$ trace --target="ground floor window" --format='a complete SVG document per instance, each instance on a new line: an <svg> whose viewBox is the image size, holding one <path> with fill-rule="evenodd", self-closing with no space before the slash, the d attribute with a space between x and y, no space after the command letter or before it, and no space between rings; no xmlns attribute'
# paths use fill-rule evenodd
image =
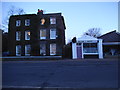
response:
<svg viewBox="0 0 120 90"><path fill-rule="evenodd" d="M16 47L16 56L21 56L21 47L22 46L18 45Z"/></svg>
<svg viewBox="0 0 120 90"><path fill-rule="evenodd" d="M31 46L29 45L25 45L25 55L30 55L31 51Z"/></svg>
<svg viewBox="0 0 120 90"><path fill-rule="evenodd" d="M40 44L40 55L46 55L46 44Z"/></svg>
<svg viewBox="0 0 120 90"><path fill-rule="evenodd" d="M97 43L83 43L83 53L98 53L98 50Z"/></svg>
<svg viewBox="0 0 120 90"><path fill-rule="evenodd" d="M50 44L50 55L56 55L56 44Z"/></svg>

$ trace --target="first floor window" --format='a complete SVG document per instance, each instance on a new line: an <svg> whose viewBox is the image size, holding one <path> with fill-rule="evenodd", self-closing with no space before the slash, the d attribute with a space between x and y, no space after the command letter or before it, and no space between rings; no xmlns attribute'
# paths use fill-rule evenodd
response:
<svg viewBox="0 0 120 90"><path fill-rule="evenodd" d="M31 46L29 45L25 45L25 55L30 55L31 51Z"/></svg>
<svg viewBox="0 0 120 90"><path fill-rule="evenodd" d="M56 39L56 29L50 29L50 39Z"/></svg>
<svg viewBox="0 0 120 90"><path fill-rule="evenodd" d="M19 41L20 41L21 33L22 32L18 31L16 33L16 40Z"/></svg>
<svg viewBox="0 0 120 90"><path fill-rule="evenodd" d="M21 20L16 20L16 26L20 26L21 22Z"/></svg>
<svg viewBox="0 0 120 90"><path fill-rule="evenodd" d="M40 44L40 55L46 55L46 44Z"/></svg>
<svg viewBox="0 0 120 90"><path fill-rule="evenodd" d="M25 40L30 40L30 31L25 31Z"/></svg>
<svg viewBox="0 0 120 90"><path fill-rule="evenodd" d="M18 45L16 47L16 56L21 56L21 47L22 46Z"/></svg>
<svg viewBox="0 0 120 90"><path fill-rule="evenodd" d="M50 55L56 55L56 44L50 44Z"/></svg>
<svg viewBox="0 0 120 90"><path fill-rule="evenodd" d="M46 39L46 29L41 29L40 32L40 39Z"/></svg>

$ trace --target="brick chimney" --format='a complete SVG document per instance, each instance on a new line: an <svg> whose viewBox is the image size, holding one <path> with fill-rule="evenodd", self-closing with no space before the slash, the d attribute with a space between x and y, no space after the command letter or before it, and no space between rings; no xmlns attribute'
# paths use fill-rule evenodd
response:
<svg viewBox="0 0 120 90"><path fill-rule="evenodd" d="M38 9L37 15L38 14L39 15L43 15L43 10Z"/></svg>

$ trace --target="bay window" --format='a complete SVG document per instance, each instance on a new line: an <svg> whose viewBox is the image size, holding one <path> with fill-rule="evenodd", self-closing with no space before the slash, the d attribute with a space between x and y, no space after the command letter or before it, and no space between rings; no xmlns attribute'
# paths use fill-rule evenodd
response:
<svg viewBox="0 0 120 90"><path fill-rule="evenodd" d="M83 52L86 53L98 53L98 50L97 43L83 43Z"/></svg>

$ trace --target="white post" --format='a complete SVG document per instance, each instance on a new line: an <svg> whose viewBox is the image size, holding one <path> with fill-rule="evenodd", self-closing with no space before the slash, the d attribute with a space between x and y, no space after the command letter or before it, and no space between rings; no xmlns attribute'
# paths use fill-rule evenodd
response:
<svg viewBox="0 0 120 90"><path fill-rule="evenodd" d="M76 43L72 43L72 59L77 59L77 50Z"/></svg>
<svg viewBox="0 0 120 90"><path fill-rule="evenodd" d="M99 59L103 59L103 48L102 43L102 39L99 39L98 46Z"/></svg>
<svg viewBox="0 0 120 90"><path fill-rule="evenodd" d="M82 60L84 57L83 52L84 54L83 49L83 43L81 43L82 53Z"/></svg>

